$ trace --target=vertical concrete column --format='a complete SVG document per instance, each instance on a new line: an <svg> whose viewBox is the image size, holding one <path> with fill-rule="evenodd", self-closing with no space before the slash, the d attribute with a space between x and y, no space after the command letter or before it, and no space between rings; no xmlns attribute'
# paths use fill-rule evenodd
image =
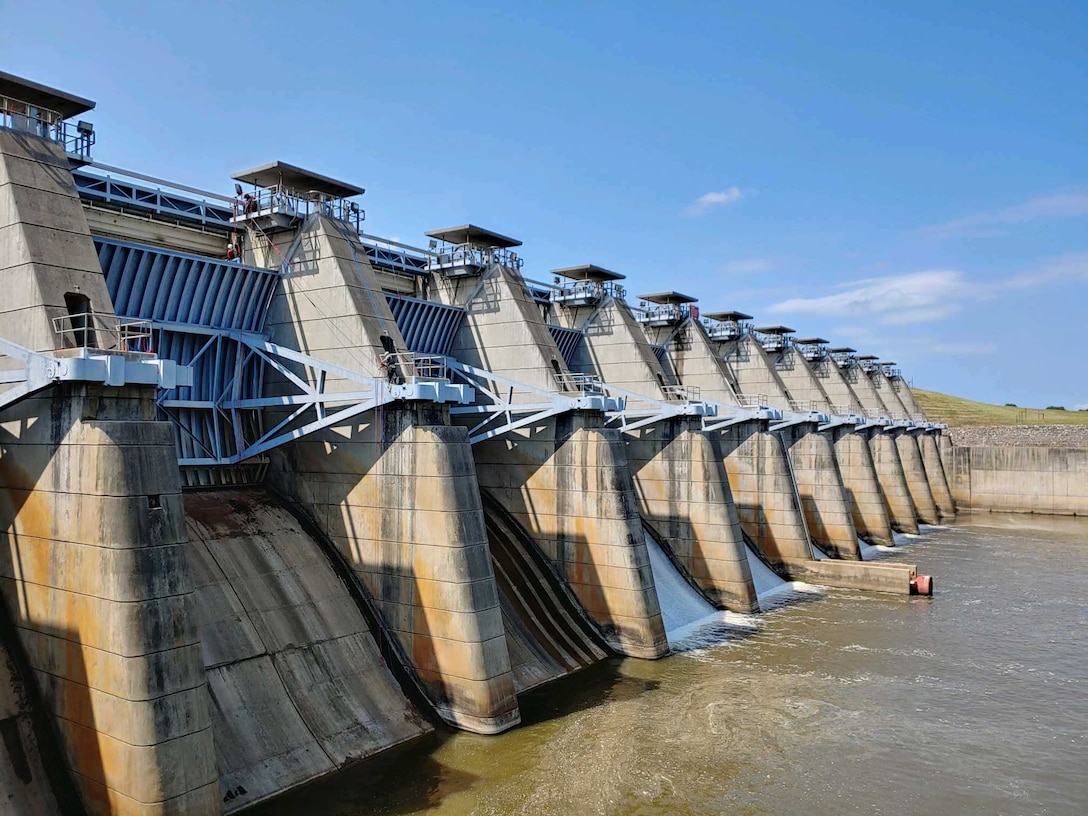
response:
<svg viewBox="0 0 1088 816"><path fill-rule="evenodd" d="M643 519L669 548L675 559L714 604L733 611L752 612L759 608L744 546L743 536L725 475L721 451L716 438L689 427L690 420L671 420L635 430L625 435L627 452Z"/></svg>
<svg viewBox="0 0 1088 816"><path fill-rule="evenodd" d="M870 450L880 486L893 529L903 533L915 534L919 532L918 519L906 480L903 464L893 435L878 431L869 437Z"/></svg>
<svg viewBox="0 0 1088 816"><path fill-rule="evenodd" d="M940 455L936 438L932 433L922 433L919 439L920 450L928 482L941 519L950 520L955 518L955 506Z"/></svg>
<svg viewBox="0 0 1088 816"><path fill-rule="evenodd" d="M891 546L894 542L890 516L882 493L875 465L866 436L853 430L850 426L840 426L832 431L836 457L849 500L854 523L858 536L869 543Z"/></svg>
<svg viewBox="0 0 1088 816"><path fill-rule="evenodd" d="M0 587L46 705L54 717L68 769L90 814L219 814L220 794L204 669L187 558L179 475L171 426L157 420L153 389L114 389L75 385L55 387L49 396L16 404L0 417Z"/></svg>
<svg viewBox="0 0 1088 816"><path fill-rule="evenodd" d="M297 441L273 457L272 478L279 488L304 506L341 551L369 593L440 716L457 727L482 733L497 733L520 722L475 470L464 428L447 426L443 409L427 402L376 411L370 424Z"/></svg>
<svg viewBox="0 0 1088 816"><path fill-rule="evenodd" d="M901 459L909 493L918 518L922 522L928 524L939 524L939 516L923 463L918 438L914 433L901 433L895 434L895 443Z"/></svg>
<svg viewBox="0 0 1088 816"><path fill-rule="evenodd" d="M816 432L813 425L794 425L780 433L789 457L808 532L812 539L831 556L847 560L861 560L857 535L848 499L829 434Z"/></svg>
<svg viewBox="0 0 1088 816"><path fill-rule="evenodd" d="M638 508L638 500L620 431L603 428L600 414L570 413L542 423L531 430L474 445L479 485L521 524L566 581L591 618L599 625L608 644L622 654L653 659L667 654L668 646Z"/></svg>
<svg viewBox="0 0 1088 816"><path fill-rule="evenodd" d="M765 422L757 420L734 425L720 431L720 445L730 488L742 529L771 563L780 566L790 561L812 559L812 553L785 451L779 438L765 429Z"/></svg>
<svg viewBox="0 0 1088 816"><path fill-rule="evenodd" d="M938 435L937 440L940 459L946 475L946 479L951 485L954 459L954 448L950 434L942 431Z"/></svg>

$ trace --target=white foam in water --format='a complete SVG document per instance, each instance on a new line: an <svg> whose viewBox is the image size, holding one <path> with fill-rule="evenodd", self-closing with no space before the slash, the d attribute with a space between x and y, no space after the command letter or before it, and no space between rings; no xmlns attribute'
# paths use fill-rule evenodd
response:
<svg viewBox="0 0 1088 816"><path fill-rule="evenodd" d="M819 594L820 590L816 586L802 582L790 582L783 579L771 570L746 544L745 548L747 559L760 605L762 609L768 609L787 601L791 595L804 594Z"/></svg>
<svg viewBox="0 0 1088 816"><path fill-rule="evenodd" d="M754 629L758 625L756 619L752 616L716 610L679 572L651 535L647 531L645 538L667 636L674 652L681 642L689 648L726 640L730 629ZM712 626L714 631L705 631Z"/></svg>

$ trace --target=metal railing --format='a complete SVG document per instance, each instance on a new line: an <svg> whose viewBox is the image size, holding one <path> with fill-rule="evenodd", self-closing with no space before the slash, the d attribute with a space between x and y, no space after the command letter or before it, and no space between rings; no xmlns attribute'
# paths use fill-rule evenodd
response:
<svg viewBox="0 0 1088 816"><path fill-rule="evenodd" d="M556 383L561 391L577 393L585 395L604 394L603 382L599 376L573 372L560 372L553 375Z"/></svg>
<svg viewBox="0 0 1088 816"><path fill-rule="evenodd" d="M91 148L95 142L93 127L83 122L73 124L64 120L59 113L32 105L23 101L0 96L0 128L31 134L62 144L66 153L82 162L89 162L91 158Z"/></svg>
<svg viewBox="0 0 1088 816"><path fill-rule="evenodd" d="M550 292L551 302L566 303L574 301L597 302L608 294L618 299L625 299L626 291L624 287L614 282L586 281L575 282L569 285L561 284L541 284L535 281L530 282L547 288Z"/></svg>
<svg viewBox="0 0 1088 816"><path fill-rule="evenodd" d="M58 349L88 348L154 355L152 323L147 320L122 319L113 314L88 312L58 316L52 319L53 329L59 340Z"/></svg>
<svg viewBox="0 0 1088 816"><path fill-rule="evenodd" d="M689 304L666 304L650 307L644 307L634 310L637 322L651 326L663 326L676 324L688 318L690 313Z"/></svg>
<svg viewBox="0 0 1088 816"><path fill-rule="evenodd" d="M522 268L524 261L513 251L503 248L479 248L465 245L449 247L437 250L434 255L429 258L429 268L433 271L462 267L475 267L483 269L495 264L518 270Z"/></svg>
<svg viewBox="0 0 1088 816"><path fill-rule="evenodd" d="M737 395L738 404L742 407L755 409L768 407L768 402L766 394L754 394L744 395Z"/></svg>
<svg viewBox="0 0 1088 816"><path fill-rule="evenodd" d="M235 221L243 221L262 216L281 215L301 220L316 212L352 225L359 231L365 218L365 211L357 202L344 198L336 198L317 193L303 193L285 188L259 188L251 192L244 193L235 200Z"/></svg>
<svg viewBox="0 0 1088 816"><path fill-rule="evenodd" d="M739 338L744 333L744 324L732 320L718 321L712 321L708 319L704 319L704 326L708 336L711 340L720 341L725 341Z"/></svg>
<svg viewBox="0 0 1088 816"><path fill-rule="evenodd" d="M421 354L410 352L384 353L381 358L381 368L387 380L397 384L418 382L424 380L449 380L449 374L446 356Z"/></svg>
<svg viewBox="0 0 1088 816"><path fill-rule="evenodd" d="M701 390L698 386L686 385L663 385L662 389L666 399L670 401L677 401L694 402L701 401Z"/></svg>
<svg viewBox="0 0 1088 816"><path fill-rule="evenodd" d="M813 400L802 400L790 399L788 402L791 410L798 413L808 413L820 411L821 409L817 401Z"/></svg>

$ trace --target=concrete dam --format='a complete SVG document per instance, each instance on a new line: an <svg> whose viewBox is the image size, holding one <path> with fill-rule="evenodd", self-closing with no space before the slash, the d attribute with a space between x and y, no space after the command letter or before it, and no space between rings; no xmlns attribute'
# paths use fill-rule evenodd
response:
<svg viewBox="0 0 1088 816"><path fill-rule="evenodd" d="M277 160L234 174L225 196L94 161L93 101L0 73L0 590L0 754L0 799L11 814L230 814L430 733L440 724L488 735L519 725L519 696L548 682L577 683L579 670L616 655L651 660L668 655L678 594L689 609L759 613L768 579L901 594L931 594L933 582L910 563L865 560L865 544L894 546L894 535L953 518L952 449L942 425L927 422L896 365L732 311L701 312L696 298L674 291L628 296L620 274L587 262L529 277L518 240L472 224L429 231L425 250L365 233L361 187Z"/></svg>

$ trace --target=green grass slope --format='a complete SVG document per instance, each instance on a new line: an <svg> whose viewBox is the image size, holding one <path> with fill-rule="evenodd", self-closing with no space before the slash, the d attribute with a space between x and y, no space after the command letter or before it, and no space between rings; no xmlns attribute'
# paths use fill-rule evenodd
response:
<svg viewBox="0 0 1088 816"><path fill-rule="evenodd" d="M912 393L930 421L946 423L951 426L1008 425L1088 425L1088 411L1062 411L992 405L934 392L913 388Z"/></svg>

